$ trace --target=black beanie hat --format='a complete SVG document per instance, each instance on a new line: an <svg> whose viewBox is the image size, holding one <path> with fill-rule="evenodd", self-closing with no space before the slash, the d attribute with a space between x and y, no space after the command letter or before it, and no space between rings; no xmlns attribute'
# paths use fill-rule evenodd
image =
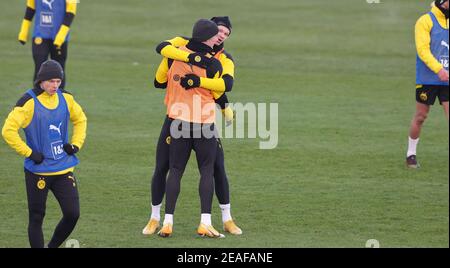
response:
<svg viewBox="0 0 450 268"><path fill-rule="evenodd" d="M435 4L436 6L440 6L447 1L449 0L435 0Z"/></svg>
<svg viewBox="0 0 450 268"><path fill-rule="evenodd" d="M41 64L39 71L38 71L34 85L37 86L40 82L58 78L62 80L64 76L64 72L62 67L57 61L53 60L47 60Z"/></svg>
<svg viewBox="0 0 450 268"><path fill-rule="evenodd" d="M231 34L232 26L228 16L225 16L221 17L214 17L210 19L217 24L219 27L220 25L224 26L230 30L230 32Z"/></svg>
<svg viewBox="0 0 450 268"><path fill-rule="evenodd" d="M192 39L199 42L203 42L215 36L218 32L218 26L213 21L206 19L199 19L195 24L193 28L192 35Z"/></svg>

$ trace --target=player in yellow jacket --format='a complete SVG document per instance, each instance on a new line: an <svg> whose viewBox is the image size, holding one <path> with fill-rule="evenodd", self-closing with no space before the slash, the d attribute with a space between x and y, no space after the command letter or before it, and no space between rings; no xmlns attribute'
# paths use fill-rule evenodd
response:
<svg viewBox="0 0 450 268"><path fill-rule="evenodd" d="M220 78L192 77L190 78L196 81L192 84L199 87L211 90L216 101L221 107L227 121L233 120L233 112L228 105L228 100L225 93L232 90L234 79L234 61L231 55L224 50L224 41L228 38L231 33L232 27L229 19L226 15L225 17L213 17L211 20L217 24L219 29L219 39L213 50L214 57L219 60L223 68L223 72ZM168 120L166 119L162 129L157 147L157 151L156 164L151 186L152 198L151 204L152 212L148 223L143 230L143 234L153 234L159 226L160 214L160 209L165 190L165 185L168 169L169 155L168 157L169 146L168 137L170 136L169 129L170 125ZM224 154L220 139L219 138L215 164L214 169L215 190L222 213L223 226L225 231L235 235L239 235L243 232L235 223L231 215L229 185L228 178L225 171ZM197 66L206 67L211 64L211 60L200 53L190 53L178 48L184 46L189 42L189 38L176 37L157 45L157 52L170 59L190 63ZM155 86L159 87L165 77L156 75Z"/></svg>
<svg viewBox="0 0 450 268"><path fill-rule="evenodd" d="M27 0L27 5L25 14L18 37L18 41L24 45L28 40L29 31L34 17L35 17L33 28L32 42L32 52L35 65L35 70L33 80L34 82L41 64L49 58L56 60L65 70L65 64L68 53L68 43L70 39L70 27L76 14L78 0ZM60 89L64 89L66 79L63 79Z"/></svg>
<svg viewBox="0 0 450 268"><path fill-rule="evenodd" d="M416 155L416 151L420 133L428 114L431 106L435 103L436 98L438 98L448 120L449 116L449 17L449 0L435 0L432 6L431 11L419 18L415 26L415 40L417 52L416 63L416 111L410 126L406 159L406 165L410 168L416 168L420 167Z"/></svg>
<svg viewBox="0 0 450 268"><path fill-rule="evenodd" d="M217 148L217 133L215 127L215 113L216 107L214 98L210 90L198 87L193 77L219 78L222 72L222 67L218 59L212 59L212 64L206 69L179 61L170 60L164 58L158 68L154 86L165 89L166 121L170 131L169 142L169 171L165 191L166 196L165 203L165 214L163 226L157 235L164 237L172 236L174 210L180 190L180 182L192 150L195 151L200 176L199 187L201 214L200 224L196 231L200 236L216 238L223 236L212 226L211 211L214 188L213 174ZM186 51L200 53L205 56L209 56L218 39L218 27L212 20L200 19L195 24L192 31L192 37L186 46L180 48Z"/></svg>
<svg viewBox="0 0 450 268"><path fill-rule="evenodd" d="M48 244L49 248L60 246L73 230L79 217L79 199L75 177L73 173L75 167L79 162L76 154L82 146L86 137L87 119L82 109L71 94L59 88L64 73L59 63L51 59L42 64L37 76L34 88L27 91L17 103L6 119L2 131L2 135L7 144L19 154L25 158L24 165L25 177L28 201L29 217L28 234L31 247L44 247L42 225L45 214L48 190L52 191L59 203L63 216L56 228L52 238ZM73 136L69 143L68 126L70 120L73 124ZM26 143L21 139L18 133L21 128L25 131Z"/></svg>

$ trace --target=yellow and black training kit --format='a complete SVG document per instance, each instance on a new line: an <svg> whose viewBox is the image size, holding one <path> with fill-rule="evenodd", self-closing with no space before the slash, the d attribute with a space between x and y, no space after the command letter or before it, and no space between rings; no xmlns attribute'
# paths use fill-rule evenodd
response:
<svg viewBox="0 0 450 268"><path fill-rule="evenodd" d="M53 43L56 47L60 48L65 41L70 29L72 23L77 11L77 5L76 1L65 1L65 11L63 19L61 25L57 25L58 29L57 28L56 35L52 38ZM27 0L25 14L23 19L18 37L19 42L25 44L28 40L28 36L33 18L36 12L36 0ZM42 37L35 33L34 32L33 37L38 39L34 41L40 43L48 37ZM54 5L52 1L50 6ZM44 25L46 27L50 26Z"/></svg>
<svg viewBox="0 0 450 268"><path fill-rule="evenodd" d="M231 91L234 83L234 61L231 55L224 50L223 45L219 46L214 46L212 54L221 64L223 69L222 74L219 78L212 78L200 77L200 87L211 91L216 102L220 106L227 121L233 119L234 114L232 110L228 105L229 102L226 93ZM191 62L190 55L194 54L178 48L184 46L189 43L189 39L185 37L177 37L160 43L156 48L157 53L158 53L170 60L177 60L185 62ZM155 87L160 87L159 85L165 82L163 75L157 73L155 80ZM168 64L163 61L164 66Z"/></svg>
<svg viewBox="0 0 450 268"><path fill-rule="evenodd" d="M436 74L444 67L442 65L433 55L430 48L431 40L430 32L433 27L433 21L430 15L428 13L421 16L417 21L415 25L415 41L417 53L418 57ZM449 21L445 14L433 3L431 10L431 12L435 17L441 27L445 29L449 29Z"/></svg>
<svg viewBox="0 0 450 268"><path fill-rule="evenodd" d="M8 116L3 127L2 132L3 137L7 144L12 148L20 155L24 157L30 157L32 150L22 139L19 134L19 130L28 126L33 118L35 107L34 99L29 94L25 93L17 102L15 106ZM73 96L69 92L62 90L64 98L66 102L70 116L70 120L73 124L73 134L71 139L71 143L81 149L84 143L86 137L87 119L80 105L75 101ZM50 95L41 89L34 88L33 91L42 105L48 109L54 109L58 107L59 101L58 94ZM68 172L72 172L74 168L70 168L59 172L49 173L43 173L38 175L57 175L64 174Z"/></svg>

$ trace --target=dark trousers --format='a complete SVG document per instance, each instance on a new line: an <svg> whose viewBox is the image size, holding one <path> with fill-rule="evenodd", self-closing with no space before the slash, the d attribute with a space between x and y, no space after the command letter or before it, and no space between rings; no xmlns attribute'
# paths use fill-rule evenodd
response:
<svg viewBox="0 0 450 268"><path fill-rule="evenodd" d="M56 227L53 235L48 245L49 248L55 248L60 246L70 234L76 225L80 213L79 202L79 197L75 178L72 172L61 175L51 176L45 176L34 174L25 169L25 178L28 202L29 218L28 232L30 245L33 248L44 248L44 241L42 228L43 220L45 216L48 191L52 191L60 206L63 216L59 223Z"/></svg>
<svg viewBox="0 0 450 268"><path fill-rule="evenodd" d="M44 39L40 42L36 43L35 39L33 39L32 46L32 53L35 66L33 81L34 83L41 64L50 58L60 63L64 71L65 69L65 63L67 58L68 50L68 42L64 42L60 49L57 49L53 44L53 40L49 39ZM64 78L61 84L60 89L64 89L66 81L66 72L64 72Z"/></svg>
<svg viewBox="0 0 450 268"><path fill-rule="evenodd" d="M195 133L201 133L201 129L191 125L191 138L181 137L175 139L171 133L171 141L169 151L169 173L166 185L166 203L165 210L166 214L174 214L176 204L180 189L181 180L192 150L195 150L198 167L200 173L199 192L201 204L201 213L211 213L212 201L214 190L214 183L213 179L214 169L214 164L216 156L217 145L217 141L215 137L208 138L201 135L197 139ZM206 127L214 127L214 124L211 124Z"/></svg>
<svg viewBox="0 0 450 268"><path fill-rule="evenodd" d="M169 171L169 159L170 137L170 124L173 121L166 116L160 134L157 145L156 154L156 162L151 184L151 204L156 205L161 204L165 193L167 175ZM217 152L214 165L214 180L215 192L220 204L226 204L230 203L229 184L225 169L224 153L220 139L217 144Z"/></svg>
<svg viewBox="0 0 450 268"><path fill-rule="evenodd" d="M169 146L171 141L170 134L170 124L173 121L166 116L160 134L157 145L156 154L156 159L155 168L152 179L151 184L151 195L152 193L151 201L153 205L157 205L161 204L164 196L166 184L166 180L167 174L169 170Z"/></svg>
<svg viewBox="0 0 450 268"><path fill-rule="evenodd" d="M230 204L230 195L228 178L226 173L225 166L224 153L220 139L217 139L217 147L216 158L214 164L214 182L216 195L219 202L219 204Z"/></svg>

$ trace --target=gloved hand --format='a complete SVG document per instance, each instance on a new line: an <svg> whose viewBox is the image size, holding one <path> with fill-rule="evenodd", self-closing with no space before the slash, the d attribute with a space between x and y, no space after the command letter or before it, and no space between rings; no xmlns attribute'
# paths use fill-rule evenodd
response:
<svg viewBox="0 0 450 268"><path fill-rule="evenodd" d="M212 77L217 78L221 76L223 71L223 68L221 62L215 58L211 58L211 62L207 68L206 69L208 76L208 77Z"/></svg>
<svg viewBox="0 0 450 268"><path fill-rule="evenodd" d="M37 164L39 164L43 162L44 158L43 154L39 152L32 151L31 155L28 157L32 160Z"/></svg>
<svg viewBox="0 0 450 268"><path fill-rule="evenodd" d="M196 52L194 53L189 54L188 59L189 60L188 63L203 68L207 68L211 63L211 58L209 58L203 54Z"/></svg>
<svg viewBox="0 0 450 268"><path fill-rule="evenodd" d="M70 144L64 144L63 147L64 151L69 155L72 155L78 152L79 150L79 149L76 145Z"/></svg>
<svg viewBox="0 0 450 268"><path fill-rule="evenodd" d="M187 74L187 75L181 78L180 82L181 86L187 90L190 89L195 88L200 86L200 77L194 74Z"/></svg>
<svg viewBox="0 0 450 268"><path fill-rule="evenodd" d="M222 109L222 112L225 118L226 126L230 126L232 123L235 117L235 112L229 106L224 109Z"/></svg>

